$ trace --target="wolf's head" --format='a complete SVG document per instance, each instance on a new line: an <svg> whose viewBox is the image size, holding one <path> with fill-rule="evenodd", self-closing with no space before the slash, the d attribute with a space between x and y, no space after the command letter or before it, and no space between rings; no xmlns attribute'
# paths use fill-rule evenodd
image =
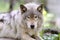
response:
<svg viewBox="0 0 60 40"><path fill-rule="evenodd" d="M27 3L29 4L21 5L20 4L21 13L23 20L22 20L26 25L27 28L33 29L41 27L43 19L42 11L43 5L41 3L40 5L33 3Z"/></svg>

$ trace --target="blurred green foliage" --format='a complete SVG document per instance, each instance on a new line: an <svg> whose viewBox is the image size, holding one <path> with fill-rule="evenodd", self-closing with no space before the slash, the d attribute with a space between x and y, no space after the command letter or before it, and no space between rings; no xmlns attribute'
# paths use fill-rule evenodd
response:
<svg viewBox="0 0 60 40"><path fill-rule="evenodd" d="M55 26L55 25L50 23L55 17L55 15L51 13L46 13L48 12L44 10L46 9L43 9L43 13L44 19L44 25L43 23L44 26L42 27L46 28L50 28ZM44 40L60 40L60 33L59 35L57 34L48 34L50 33L44 34L43 32L42 36Z"/></svg>
<svg viewBox="0 0 60 40"><path fill-rule="evenodd" d="M9 3L6 3L2 1L0 1L0 12L4 12L8 11L9 7Z"/></svg>

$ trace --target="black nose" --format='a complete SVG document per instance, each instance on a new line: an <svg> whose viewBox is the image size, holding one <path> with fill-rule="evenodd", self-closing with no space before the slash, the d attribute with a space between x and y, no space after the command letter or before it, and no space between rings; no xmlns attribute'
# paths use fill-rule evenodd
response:
<svg viewBox="0 0 60 40"><path fill-rule="evenodd" d="M34 25L30 25L31 29L34 29Z"/></svg>

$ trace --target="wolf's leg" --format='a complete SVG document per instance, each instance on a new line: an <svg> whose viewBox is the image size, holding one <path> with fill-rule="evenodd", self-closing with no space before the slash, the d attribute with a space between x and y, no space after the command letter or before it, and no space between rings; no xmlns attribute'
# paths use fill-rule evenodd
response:
<svg viewBox="0 0 60 40"><path fill-rule="evenodd" d="M37 40L44 40L37 31L36 34L31 36L32 37L36 39Z"/></svg>
<svg viewBox="0 0 60 40"><path fill-rule="evenodd" d="M44 40L39 36L32 35L31 37L37 40Z"/></svg>
<svg viewBox="0 0 60 40"><path fill-rule="evenodd" d="M21 36L21 40L37 40L33 38L26 34L24 34Z"/></svg>
<svg viewBox="0 0 60 40"><path fill-rule="evenodd" d="M36 36L36 40L43 40L40 36L38 36L40 37Z"/></svg>
<svg viewBox="0 0 60 40"><path fill-rule="evenodd" d="M36 35L36 40L44 40L39 34L37 37Z"/></svg>

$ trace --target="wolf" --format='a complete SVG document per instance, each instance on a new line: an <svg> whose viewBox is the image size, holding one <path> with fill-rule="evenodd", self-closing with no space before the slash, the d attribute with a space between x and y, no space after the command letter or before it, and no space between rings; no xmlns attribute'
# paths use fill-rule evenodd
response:
<svg viewBox="0 0 60 40"><path fill-rule="evenodd" d="M40 37L39 33L42 29L43 20L43 16L42 12L43 8L43 4L30 3L26 3L28 4L23 4L25 5L21 4L20 6L21 18L19 18L16 20L17 26L18 31L17 29L18 32L19 37L20 36L21 40L44 40ZM20 23L19 21L20 19ZM18 21L18 19L19 19L19 20ZM20 32L19 33L19 31L20 31ZM19 34L20 34L21 35L19 35Z"/></svg>
<svg viewBox="0 0 60 40"><path fill-rule="evenodd" d="M20 40L44 40L40 37L39 33L42 29L43 20L43 16L42 12L43 8L43 4L29 3L25 4L24 5L22 4L21 4L19 9L16 11L14 11L10 12L9 16L7 13L6 17L4 14L2 17L4 16L3 20L0 20L3 24L2 25L3 28L1 28L2 30L0 32L0 38L4 38L5 37L10 38L14 38L14 39L11 40L15 40L16 37L17 38ZM3 40L4 40L5 39L3 39ZM8 40L9 40L9 39L8 38Z"/></svg>

